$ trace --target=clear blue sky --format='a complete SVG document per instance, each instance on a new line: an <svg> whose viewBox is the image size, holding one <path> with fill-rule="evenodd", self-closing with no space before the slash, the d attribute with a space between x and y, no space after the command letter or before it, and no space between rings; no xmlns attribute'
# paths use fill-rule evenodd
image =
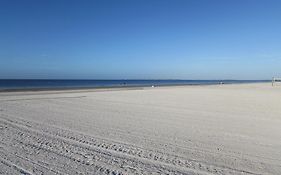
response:
<svg viewBox="0 0 281 175"><path fill-rule="evenodd" d="M0 78L13 78L102 79L269 79L273 76L281 76L281 1L277 0L91 0L79 0L74 1L68 0L0 0Z"/></svg>

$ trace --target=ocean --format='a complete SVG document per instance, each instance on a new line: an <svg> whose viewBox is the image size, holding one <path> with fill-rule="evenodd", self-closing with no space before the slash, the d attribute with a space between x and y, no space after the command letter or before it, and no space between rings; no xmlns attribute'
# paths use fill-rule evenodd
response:
<svg viewBox="0 0 281 175"><path fill-rule="evenodd" d="M144 87L153 86L159 86L182 85L208 85L224 83L225 84L248 83L267 82L271 82L268 80L62 80L40 79L0 79L0 90L10 90L33 89L37 90L44 89L60 89L67 88L71 89L82 88L89 88L124 87L136 87L140 86Z"/></svg>

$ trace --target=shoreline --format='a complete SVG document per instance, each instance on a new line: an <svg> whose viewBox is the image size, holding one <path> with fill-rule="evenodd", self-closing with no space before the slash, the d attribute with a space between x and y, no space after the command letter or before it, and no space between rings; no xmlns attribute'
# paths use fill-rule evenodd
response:
<svg viewBox="0 0 281 175"><path fill-rule="evenodd" d="M266 82L247 82L227 83L221 83L223 84L217 83L213 83L199 84L193 83L195 84L177 84L157 85L139 85L119 86L107 86L87 87L51 87L25 88L5 88L1 89L0 87L0 93L19 92L34 92L61 91L81 91L85 92L90 91L96 91L103 90L101 91L108 90L136 90L145 88L168 87L181 87L200 86L204 86L231 85L251 84L269 83L270 81Z"/></svg>

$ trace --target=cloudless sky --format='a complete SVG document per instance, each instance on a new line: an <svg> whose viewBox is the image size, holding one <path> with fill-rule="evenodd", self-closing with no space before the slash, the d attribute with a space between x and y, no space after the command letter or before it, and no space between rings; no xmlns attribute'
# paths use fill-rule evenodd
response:
<svg viewBox="0 0 281 175"><path fill-rule="evenodd" d="M273 76L281 76L281 1L277 0L75 0L0 0L0 78L40 78L63 79L269 79Z"/></svg>

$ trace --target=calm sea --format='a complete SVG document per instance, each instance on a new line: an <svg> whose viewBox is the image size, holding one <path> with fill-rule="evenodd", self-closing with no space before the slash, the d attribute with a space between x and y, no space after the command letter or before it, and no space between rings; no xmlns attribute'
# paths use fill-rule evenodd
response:
<svg viewBox="0 0 281 175"><path fill-rule="evenodd" d="M123 87L146 86L158 86L181 85L201 85L220 84L222 81L224 84L245 83L268 82L268 80L46 80L48 79L41 80L27 79L29 80L20 79L22 80L8 79L2 79L0 82L0 90L24 89L48 89L71 88L89 88L112 87Z"/></svg>

